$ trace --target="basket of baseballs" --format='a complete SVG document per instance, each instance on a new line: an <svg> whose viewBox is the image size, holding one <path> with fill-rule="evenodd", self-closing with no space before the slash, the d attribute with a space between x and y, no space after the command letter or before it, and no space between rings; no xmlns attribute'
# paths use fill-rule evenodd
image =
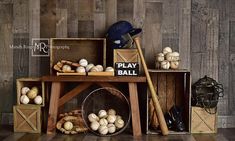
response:
<svg viewBox="0 0 235 141"><path fill-rule="evenodd" d="M82 107L82 116L86 125L89 129L92 132L97 135L102 136L110 136L117 135L124 131L128 125L130 120L130 108L129 103L127 99L119 90L112 88L98 88L92 92L87 96L83 102Z"/></svg>
<svg viewBox="0 0 235 141"><path fill-rule="evenodd" d="M56 63L53 68L54 68L55 71L57 71L57 75L82 75L99 76L114 76L114 69L113 67L109 67L103 68L105 67L99 64L96 65L90 62L88 62L88 60L84 58L81 59L77 62L79 63L66 60L62 60Z"/></svg>
<svg viewBox="0 0 235 141"><path fill-rule="evenodd" d="M157 54L156 57L155 65L156 69L166 69L164 70L173 69L178 69L179 67L180 57L179 53L174 51L169 47L165 47L163 50L163 52Z"/></svg>
<svg viewBox="0 0 235 141"><path fill-rule="evenodd" d="M31 104L42 105L43 103L43 99L41 95L39 94L40 92L38 87L36 86L34 86L30 88L28 87L23 87L21 88L20 103L23 104Z"/></svg>

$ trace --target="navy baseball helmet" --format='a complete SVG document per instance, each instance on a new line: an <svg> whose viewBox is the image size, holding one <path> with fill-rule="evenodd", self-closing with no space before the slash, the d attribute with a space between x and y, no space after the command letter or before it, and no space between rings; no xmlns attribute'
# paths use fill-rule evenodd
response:
<svg viewBox="0 0 235 141"><path fill-rule="evenodd" d="M107 40L112 48L114 49L117 48L122 48L130 41L123 36L127 35L129 33L130 36L133 36L138 34L143 30L140 28L133 28L133 27L130 22L124 21L120 21L115 23L108 29L108 31L106 35Z"/></svg>

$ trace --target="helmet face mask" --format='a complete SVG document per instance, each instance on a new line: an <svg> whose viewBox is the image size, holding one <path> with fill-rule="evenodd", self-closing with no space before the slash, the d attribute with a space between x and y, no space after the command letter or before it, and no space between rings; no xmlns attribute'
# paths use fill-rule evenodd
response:
<svg viewBox="0 0 235 141"><path fill-rule="evenodd" d="M212 114L216 113L217 106L219 98L219 97L223 97L223 86L215 81L215 80L209 77L205 76L205 77L200 79L195 83L192 86L192 106L198 106L204 108L207 112ZM215 111L212 112L211 109L214 108L215 108Z"/></svg>

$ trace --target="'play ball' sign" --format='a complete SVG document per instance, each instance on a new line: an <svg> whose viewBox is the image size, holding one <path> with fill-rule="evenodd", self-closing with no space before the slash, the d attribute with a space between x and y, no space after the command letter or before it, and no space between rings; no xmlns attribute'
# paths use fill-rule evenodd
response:
<svg viewBox="0 0 235 141"><path fill-rule="evenodd" d="M139 64L136 62L127 62L129 63L123 62L116 62L115 65L115 75L118 76L138 76L139 74Z"/></svg>

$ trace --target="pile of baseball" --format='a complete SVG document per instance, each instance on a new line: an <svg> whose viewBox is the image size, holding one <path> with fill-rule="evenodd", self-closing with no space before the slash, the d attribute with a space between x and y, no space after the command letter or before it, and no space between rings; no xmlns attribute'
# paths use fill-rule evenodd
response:
<svg viewBox="0 0 235 141"><path fill-rule="evenodd" d="M90 123L90 127L92 130L97 132L102 135L111 134L112 134L118 131L124 127L124 121L121 116L117 115L116 116L116 111L113 109L109 109L108 111L102 110L99 111L97 116L95 113L92 113L88 115L88 119Z"/></svg>
<svg viewBox="0 0 235 141"><path fill-rule="evenodd" d="M76 72L80 73L89 72L101 72L105 71L108 72L112 72L114 71L113 67L107 67L105 70L104 67L101 65L95 65L92 63L87 63L89 62L85 59L80 59L79 61L79 65L76 69ZM69 72L71 70L71 66L67 65L65 65L62 67L62 71L65 72Z"/></svg>
<svg viewBox="0 0 235 141"><path fill-rule="evenodd" d="M39 90L37 86L36 88L35 86L30 89L29 87L23 87L21 90L20 102L23 104L29 104L30 102L39 105L43 104L42 103L42 98L39 94Z"/></svg>
<svg viewBox="0 0 235 141"><path fill-rule="evenodd" d="M179 53L177 52L173 52L171 48L170 47L166 47L164 48L162 53L158 53L156 57L156 68L159 69L178 69L179 67Z"/></svg>

